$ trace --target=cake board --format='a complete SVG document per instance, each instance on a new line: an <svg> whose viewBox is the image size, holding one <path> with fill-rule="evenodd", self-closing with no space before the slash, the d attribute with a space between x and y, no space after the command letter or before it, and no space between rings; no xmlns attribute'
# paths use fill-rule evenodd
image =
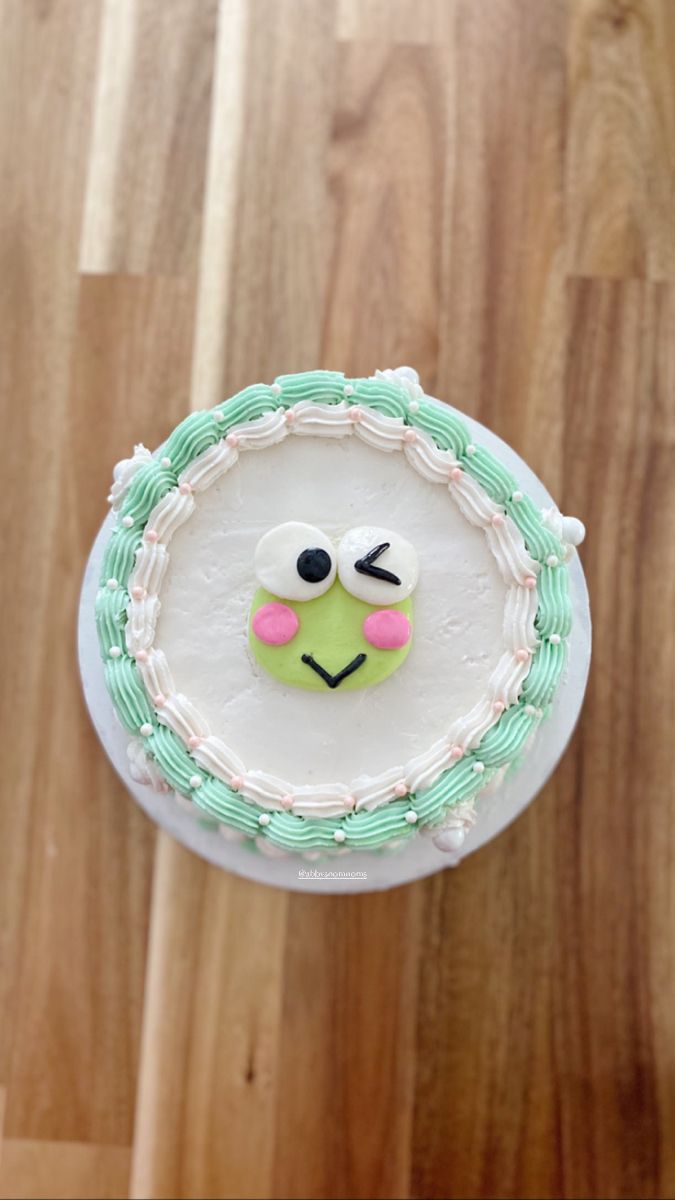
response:
<svg viewBox="0 0 675 1200"><path fill-rule="evenodd" d="M453 858L437 848L428 836L415 837L393 852L356 852L312 859L295 856L269 857L249 843L230 842L177 800L173 794L156 793L151 787L131 780L127 755L128 735L119 722L106 689L95 624L95 601L104 549L116 521L112 513L104 521L95 540L86 566L81 593L78 626L78 652L83 689L90 716L108 757L131 794L148 816L185 846L216 865L257 882L294 890L339 894L376 890L397 886L456 865L502 832L534 799L556 767L572 735L582 705L588 674L591 649L591 626L588 595L582 565L576 552L569 566L569 583L573 617L566 670L555 697L551 717L543 722L522 767L514 769L492 792L487 789L476 801L477 819L459 852ZM494 453L540 507L554 507L553 499L533 471L507 444L478 422L458 412L475 440Z"/></svg>

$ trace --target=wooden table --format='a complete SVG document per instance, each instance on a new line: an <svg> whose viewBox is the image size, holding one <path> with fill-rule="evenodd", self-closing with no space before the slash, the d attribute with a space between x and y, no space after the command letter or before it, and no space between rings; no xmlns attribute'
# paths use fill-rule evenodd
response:
<svg viewBox="0 0 675 1200"><path fill-rule="evenodd" d="M675 2L660 0L222 0L2 0L0 60L2 299L0 366L3 393L2 754L0 1077L5 1102L0 1195L10 1197L671 1197L675 1194L674 445L675 441ZM582 721L566 759L536 804L508 833L457 871L383 895L338 899L289 895L226 877L154 832L111 771L85 716L75 661L75 612L83 562L103 513L111 467L137 440L156 446L188 408L207 405L249 382L320 365L359 375L402 362L416 365L427 388L489 424L531 462L562 505L588 524L584 555L595 621L595 660Z"/></svg>

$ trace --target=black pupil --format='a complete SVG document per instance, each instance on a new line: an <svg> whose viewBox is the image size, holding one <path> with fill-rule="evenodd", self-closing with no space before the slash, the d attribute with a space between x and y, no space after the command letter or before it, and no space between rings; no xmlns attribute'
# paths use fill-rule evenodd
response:
<svg viewBox="0 0 675 1200"><path fill-rule="evenodd" d="M331 557L324 549L316 547L303 550L298 557L296 566L298 573L302 579L310 583L319 583L327 577L331 569Z"/></svg>

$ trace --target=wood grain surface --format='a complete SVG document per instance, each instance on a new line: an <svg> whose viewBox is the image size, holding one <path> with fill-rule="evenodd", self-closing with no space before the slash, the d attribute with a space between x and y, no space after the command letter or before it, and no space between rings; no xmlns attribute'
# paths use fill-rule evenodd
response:
<svg viewBox="0 0 675 1200"><path fill-rule="evenodd" d="M0 1197L667 1198L675 1196L675 245L675 2L652 0L0 0L0 387L2 394L2 803L0 810ZM531 462L562 505L589 526L584 552L596 637L587 702L570 750L536 804L506 833L456 871L382 895L328 898L285 894L225 876L158 834L128 798L98 745L79 695L74 626L83 563L103 512L112 464L138 440L156 446L187 409L209 404L249 382L319 365L358 374L408 361L428 388L489 424Z"/></svg>

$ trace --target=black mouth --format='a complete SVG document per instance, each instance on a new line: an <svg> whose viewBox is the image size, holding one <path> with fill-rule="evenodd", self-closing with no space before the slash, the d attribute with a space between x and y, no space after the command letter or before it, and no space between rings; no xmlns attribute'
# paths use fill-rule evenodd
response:
<svg viewBox="0 0 675 1200"><path fill-rule="evenodd" d="M336 674L332 675L315 660L312 655L304 654L301 657L302 662L306 664L310 667L322 678L329 688L333 689L337 688L342 681L359 669L362 664L366 661L367 655L364 653L360 653L348 664L340 671Z"/></svg>

